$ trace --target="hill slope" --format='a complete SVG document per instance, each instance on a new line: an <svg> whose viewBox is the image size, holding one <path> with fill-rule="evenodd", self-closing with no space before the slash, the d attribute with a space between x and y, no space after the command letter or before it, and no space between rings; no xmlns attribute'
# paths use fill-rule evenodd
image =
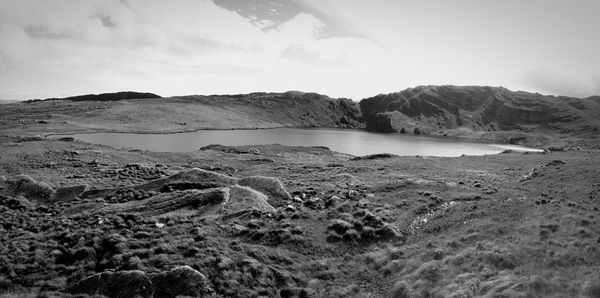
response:
<svg viewBox="0 0 600 298"><path fill-rule="evenodd" d="M314 93L287 92L285 93L256 93L240 95L187 96L163 98L141 98L122 100L106 100L113 98L122 98L117 94L105 94L101 97L79 97L87 100L74 100L68 99L58 100L36 101L6 105L0 112L0 129L14 129L23 125L36 126L38 130L45 130L49 133L96 132L109 131L151 133L164 133L190 131L201 129L245 129L287 127L358 127L362 125L360 112L357 104L348 99L335 99Z"/></svg>
<svg viewBox="0 0 600 298"><path fill-rule="evenodd" d="M600 127L600 101L598 97L583 98L557 97L519 91L515 92L501 87L457 86L419 86L396 93L379 95L362 100L360 104L367 130L388 132L395 131L426 133L444 133L450 130L464 128L476 131L546 131L550 130L559 133L572 133L576 134L597 133Z"/></svg>

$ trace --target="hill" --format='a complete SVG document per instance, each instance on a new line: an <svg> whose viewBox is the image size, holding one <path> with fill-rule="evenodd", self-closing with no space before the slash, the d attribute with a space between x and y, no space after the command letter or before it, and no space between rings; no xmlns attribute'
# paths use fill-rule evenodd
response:
<svg viewBox="0 0 600 298"><path fill-rule="evenodd" d="M151 97L145 93L118 93L80 96L71 98L24 102L6 105L0 112L0 129L20 129L24 126L34 126L39 130L51 133L104 132L110 131L147 133L168 133L208 129L246 129L288 127L339 127L354 128L362 126L361 115L357 104L348 99L334 99L327 96L314 93L292 92L283 93L257 93L234 95L197 95L162 98ZM144 98L133 98L125 95L136 95ZM127 100L118 100L127 97Z"/></svg>
<svg viewBox="0 0 600 298"><path fill-rule="evenodd" d="M40 99L36 99L28 101L29 102L41 101L56 100L81 101L112 101L132 99L158 98L161 98L161 96L151 93L146 93L127 91L110 93L95 94L91 94L83 95L61 98L49 98L41 100Z"/></svg>
<svg viewBox="0 0 600 298"><path fill-rule="evenodd" d="M502 87L458 86L420 86L395 93L378 95L361 101L360 105L367 129L372 131L443 134L462 129L482 132L507 131L567 133L572 134L597 134L600 127L600 97L583 98L557 97L519 91L511 91Z"/></svg>

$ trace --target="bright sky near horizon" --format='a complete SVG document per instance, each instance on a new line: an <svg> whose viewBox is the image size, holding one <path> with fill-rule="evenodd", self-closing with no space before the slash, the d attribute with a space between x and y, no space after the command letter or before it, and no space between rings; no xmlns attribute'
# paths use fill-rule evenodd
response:
<svg viewBox="0 0 600 298"><path fill-rule="evenodd" d="M592 0L265 0L0 0L0 99L6 100L57 97L128 90L156 93L163 96L198 94L230 94L254 92L299 90L358 100L381 93L394 92L419 85L488 85L547 94L585 97L600 94L600 1Z"/></svg>

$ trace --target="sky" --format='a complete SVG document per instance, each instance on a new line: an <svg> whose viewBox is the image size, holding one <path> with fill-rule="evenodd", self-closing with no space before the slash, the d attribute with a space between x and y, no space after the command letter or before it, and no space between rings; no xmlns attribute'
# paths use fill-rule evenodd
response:
<svg viewBox="0 0 600 298"><path fill-rule="evenodd" d="M237 0L0 0L0 99L11 100L70 96L84 94L123 91L151 92L164 96L199 94L234 94L254 92L281 92L291 90L314 92L357 100L383 93L395 92L420 85L486 85L547 94L583 97L600 94L600 1L594 0Z"/></svg>

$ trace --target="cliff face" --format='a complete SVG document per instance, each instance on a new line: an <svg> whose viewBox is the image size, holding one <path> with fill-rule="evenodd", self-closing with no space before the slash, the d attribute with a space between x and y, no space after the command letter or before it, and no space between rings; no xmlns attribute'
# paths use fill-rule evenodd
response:
<svg viewBox="0 0 600 298"><path fill-rule="evenodd" d="M476 131L539 130L555 130L562 133L582 133L597 132L600 127L600 101L597 96L583 99L576 98L547 96L535 93L511 91L501 87L455 86L420 86L396 93L380 95L362 100L360 106L367 129L373 131L419 133L439 133L458 128L468 128Z"/></svg>

